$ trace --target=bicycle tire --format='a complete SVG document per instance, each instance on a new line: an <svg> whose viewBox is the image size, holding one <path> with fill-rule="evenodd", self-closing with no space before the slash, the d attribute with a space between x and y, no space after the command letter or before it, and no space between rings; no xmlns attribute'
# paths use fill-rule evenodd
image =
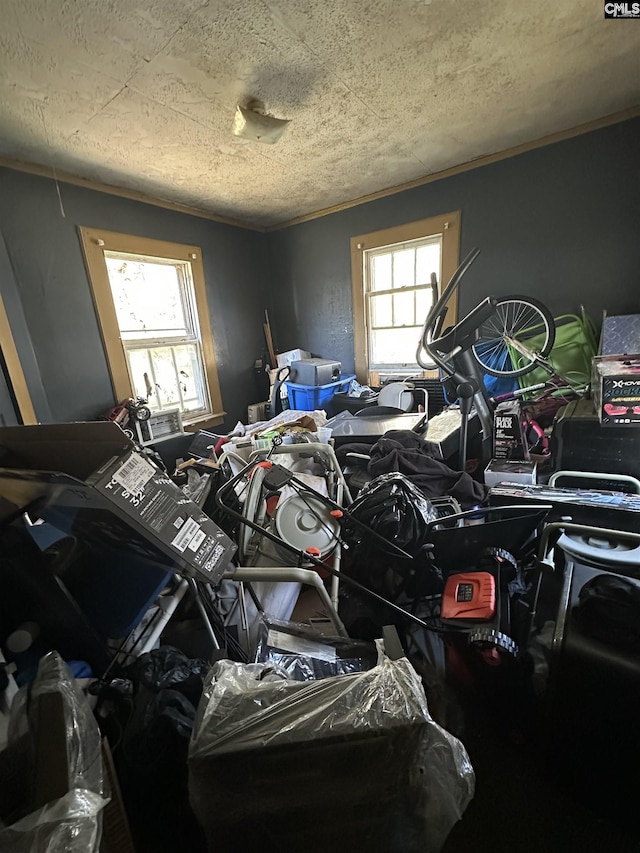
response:
<svg viewBox="0 0 640 853"><path fill-rule="evenodd" d="M532 371L536 366L536 359L522 352L518 352L513 344L509 345L509 340L519 342L526 348L529 340L537 345L528 347L536 354L545 357L551 352L555 339L555 323L552 315L546 306L535 298L517 295L510 295L497 300L496 314L479 327L477 341L472 347L473 354L484 372L495 377L517 377Z"/></svg>

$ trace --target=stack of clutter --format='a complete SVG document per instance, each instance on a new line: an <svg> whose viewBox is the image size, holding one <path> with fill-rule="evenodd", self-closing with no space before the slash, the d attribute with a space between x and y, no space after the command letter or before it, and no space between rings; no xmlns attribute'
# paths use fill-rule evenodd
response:
<svg viewBox="0 0 640 853"><path fill-rule="evenodd" d="M467 754L461 743L432 720L420 679L406 658L391 660L380 643L378 664L364 671L299 682L270 663L241 664L223 660L214 666L206 684L189 750L189 788L191 805L206 836L209 849L233 853L249 850L319 853L359 850L381 853L397 850L437 853L473 796L475 777Z"/></svg>

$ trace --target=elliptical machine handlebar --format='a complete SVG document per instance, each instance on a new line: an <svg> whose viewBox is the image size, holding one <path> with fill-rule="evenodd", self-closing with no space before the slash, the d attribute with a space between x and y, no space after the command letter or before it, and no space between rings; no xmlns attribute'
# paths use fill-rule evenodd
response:
<svg viewBox="0 0 640 853"><path fill-rule="evenodd" d="M447 304L452 296L457 290L463 276L480 253L480 249L474 248L463 260L454 273L449 282L442 292L440 296L429 311L423 325L416 354L416 361L424 369L433 369L433 365L439 366L451 376L455 369L446 362L455 355L450 353L444 358L438 353L435 344L440 343L440 336L447 310ZM431 357L432 362L428 363L424 361L423 356L424 351Z"/></svg>
<svg viewBox="0 0 640 853"><path fill-rule="evenodd" d="M430 370L440 368L451 380L455 388L461 411L460 455L459 464L463 471L466 459L467 424L473 400L479 416L485 443L490 441L493 422L492 411L478 368L470 351L478 328L495 313L496 301L493 297L487 297L462 319L442 335L442 330L449 300L457 290L464 275L481 252L475 247L466 256L456 270L440 296L429 311L423 325L416 353L416 361L423 369ZM423 358L425 352L429 358L429 363Z"/></svg>

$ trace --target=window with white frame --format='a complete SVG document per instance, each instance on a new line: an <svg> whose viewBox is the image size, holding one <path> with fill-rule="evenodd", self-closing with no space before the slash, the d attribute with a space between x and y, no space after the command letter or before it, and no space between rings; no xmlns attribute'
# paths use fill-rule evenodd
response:
<svg viewBox="0 0 640 853"><path fill-rule="evenodd" d="M357 376L361 382L375 384L383 376L406 376L423 372L416 361L416 350L425 318L443 283L448 281L458 264L459 213L454 213L352 238L352 259L355 359ZM449 320L453 321L456 308L453 304Z"/></svg>
<svg viewBox="0 0 640 853"><path fill-rule="evenodd" d="M81 229L83 242L116 397L122 399L131 396L144 397L153 413L179 409L186 424L222 418L221 402L206 300L200 250L196 247Z"/></svg>
<svg viewBox="0 0 640 853"><path fill-rule="evenodd" d="M419 369L416 360L416 351L419 334L427 314L433 302L432 274L437 282L441 280L442 239L440 234L431 237L369 250L364 252L366 319L368 338L368 360L371 371L389 372Z"/></svg>

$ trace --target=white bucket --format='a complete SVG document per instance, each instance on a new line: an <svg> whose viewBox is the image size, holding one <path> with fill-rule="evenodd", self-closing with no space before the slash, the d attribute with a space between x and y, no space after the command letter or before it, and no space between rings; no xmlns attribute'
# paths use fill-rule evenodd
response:
<svg viewBox="0 0 640 853"><path fill-rule="evenodd" d="M278 502L273 519L274 532L287 544L303 552L310 548L318 549L319 559L323 560L331 554L337 544L340 527L338 520L331 515L331 508L321 500L313 495L296 493ZM292 553L281 547L279 550L287 555L287 559L291 561Z"/></svg>

